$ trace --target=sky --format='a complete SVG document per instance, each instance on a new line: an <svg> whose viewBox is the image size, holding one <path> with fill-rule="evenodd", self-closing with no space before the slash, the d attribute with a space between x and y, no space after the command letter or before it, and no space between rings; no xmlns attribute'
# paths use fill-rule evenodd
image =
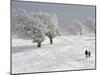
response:
<svg viewBox="0 0 100 75"><path fill-rule="evenodd" d="M70 25L73 20L79 19L79 20L87 18L91 18L95 19L95 6L83 5L79 5L65 4L50 3L45 3L41 2L43 3L38 2L34 2L30 1L31 2L27 1L21 1L13 0L12 3L12 8L17 9L24 9L28 11L38 12L39 11L50 13L56 13L58 16L59 25L65 29L67 29L69 25Z"/></svg>

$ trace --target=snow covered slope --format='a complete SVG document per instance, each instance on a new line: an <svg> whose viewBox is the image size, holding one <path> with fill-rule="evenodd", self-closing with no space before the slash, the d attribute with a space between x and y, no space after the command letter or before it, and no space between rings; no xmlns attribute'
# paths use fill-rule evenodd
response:
<svg viewBox="0 0 100 75"><path fill-rule="evenodd" d="M23 73L38 72L55 71L67 70L71 70L86 69L94 69L95 67L95 38L94 36L88 37L90 36L62 36L58 37L54 38L56 39L52 39L54 40L54 44L52 45L49 44L49 39L48 39L45 41L43 43L41 48L36 48L36 45L31 42L33 41L29 40L15 39L12 40L12 72L15 73ZM84 52L86 49L91 51L92 54L90 59L86 59L84 53Z"/></svg>

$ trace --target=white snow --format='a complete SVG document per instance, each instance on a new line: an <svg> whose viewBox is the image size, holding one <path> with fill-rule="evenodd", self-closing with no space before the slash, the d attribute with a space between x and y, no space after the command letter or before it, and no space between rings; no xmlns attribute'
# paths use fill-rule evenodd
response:
<svg viewBox="0 0 100 75"><path fill-rule="evenodd" d="M47 40L42 43L42 47L41 48L37 48L35 43L34 45L31 40L14 39L12 41L12 72L15 73L21 73L38 72L55 71L67 70L71 70L86 69L94 69L95 67L95 37L93 36L88 37L90 36L60 36L58 37L57 37L53 39L54 43L55 44L50 45L49 43L49 39L47 38L45 39ZM86 49L91 51L92 54L90 59L86 59L85 56L84 52Z"/></svg>

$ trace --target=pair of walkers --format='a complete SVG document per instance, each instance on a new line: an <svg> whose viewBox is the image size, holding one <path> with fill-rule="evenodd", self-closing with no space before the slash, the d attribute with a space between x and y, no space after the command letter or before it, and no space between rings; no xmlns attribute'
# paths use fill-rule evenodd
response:
<svg viewBox="0 0 100 75"><path fill-rule="evenodd" d="M86 58L90 58L91 56L91 52L87 50L85 50L85 52Z"/></svg>

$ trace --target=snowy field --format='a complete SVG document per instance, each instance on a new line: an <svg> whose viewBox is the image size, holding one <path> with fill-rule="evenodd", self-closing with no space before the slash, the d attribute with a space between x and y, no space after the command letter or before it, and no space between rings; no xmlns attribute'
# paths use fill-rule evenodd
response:
<svg viewBox="0 0 100 75"><path fill-rule="evenodd" d="M12 40L12 73L22 73L39 72L56 71L67 70L71 70L88 69L94 69L95 67L95 37L93 36L60 36L58 37L57 37L53 39L54 43L55 44L50 45L49 43L49 39L48 38L42 43L42 47L41 48L37 48L36 46L37 45L32 43L32 40L13 39ZM92 55L91 53L91 57L90 59L86 59L85 55L84 53L86 49L91 51Z"/></svg>

